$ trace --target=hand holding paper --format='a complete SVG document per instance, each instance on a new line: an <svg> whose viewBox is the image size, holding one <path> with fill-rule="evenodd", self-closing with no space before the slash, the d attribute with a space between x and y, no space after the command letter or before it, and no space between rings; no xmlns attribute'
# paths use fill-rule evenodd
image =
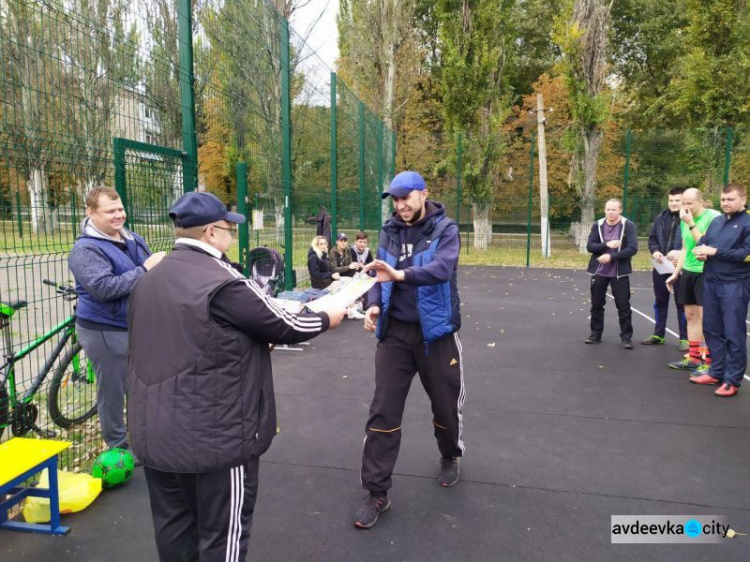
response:
<svg viewBox="0 0 750 562"><path fill-rule="evenodd" d="M357 275L352 280L335 292L315 300L306 304L306 307L313 312L327 311L328 307L339 307L344 309L350 306L370 289L376 282L375 278L363 275Z"/></svg>
<svg viewBox="0 0 750 562"><path fill-rule="evenodd" d="M654 269L660 274L671 274L675 272L675 268L672 262L668 260L664 260L658 261L656 259L652 258L651 262Z"/></svg>
<svg viewBox="0 0 750 562"><path fill-rule="evenodd" d="M364 267L362 272L366 273L374 269L376 273L375 281L379 282L400 281L404 281L404 272L395 269L386 262L381 260L375 260Z"/></svg>

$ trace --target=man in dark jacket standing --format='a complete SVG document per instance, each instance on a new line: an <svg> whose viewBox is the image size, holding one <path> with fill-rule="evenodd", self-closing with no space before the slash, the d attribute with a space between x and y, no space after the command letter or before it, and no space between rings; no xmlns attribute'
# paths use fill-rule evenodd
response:
<svg viewBox="0 0 750 562"><path fill-rule="evenodd" d="M675 187L668 192L668 209L659 214L654 221L648 240L648 246L653 258L657 263L670 262L676 266L682 247L682 242L679 213L682 205L682 194L685 188ZM670 293L666 285L666 280L670 277L669 273L661 274L655 267L652 271L653 286L655 297L654 311L655 315L655 325L653 334L641 342L642 345L663 345L665 341L666 329L669 307ZM688 351L687 321L686 322L684 307L677 299L679 288L674 293L674 298L677 311L679 338L678 350L683 351Z"/></svg>
<svg viewBox="0 0 750 562"><path fill-rule="evenodd" d="M97 409L103 439L109 448L129 448L124 412L124 404L127 387L129 357L127 311L129 295L137 282L164 257L164 251L152 255L144 239L124 227L126 213L118 193L112 187L101 186L90 189L86 197L86 217L81 226L81 232L69 255L69 268L75 278L78 297L76 331L79 339L96 372L97 388Z"/></svg>
<svg viewBox="0 0 750 562"><path fill-rule="evenodd" d="M193 192L181 196L171 208L177 239L173 252L134 288L129 309L131 356L128 411L133 447L144 464L160 561L242 561L246 558L258 482L259 456L266 451L277 431L269 344L306 341L339 324L345 310L331 309L319 314L291 314L273 303L256 283L248 279L225 257L243 215L228 212L222 202L212 194Z"/></svg>
<svg viewBox="0 0 750 562"><path fill-rule="evenodd" d="M745 187L735 182L724 187L721 196L722 215L713 220L693 252L698 260L705 261L703 293L703 330L707 345L711 352L712 361L707 373L697 373L690 378L692 383L707 385L720 385L714 394L720 397L731 397L736 395L743 380L747 364L747 329L746 322L750 297L750 219L746 207L747 198Z"/></svg>
<svg viewBox="0 0 750 562"><path fill-rule="evenodd" d="M432 404L434 432L441 455L438 483L444 487L454 486L459 480L459 459L464 453L462 409L465 397L462 350L458 335L461 323L457 278L457 265L460 248L458 227L446 214L442 204L427 199L428 195L423 178L415 172L407 171L396 175L383 197L391 196L395 211L382 229L376 261L363 268L364 272L374 270L378 282L368 294L365 329L376 333L378 341L375 359L376 386L366 430L361 472L362 485L370 494L355 514L354 525L359 528L371 528L377 521L379 515L392 505L387 495L400 446L402 418L406 399L414 375L417 371Z"/></svg>
<svg viewBox="0 0 750 562"><path fill-rule="evenodd" d="M605 205L605 218L596 221L592 226L586 249L592 254L587 271L592 275L591 284L591 309L590 334L585 343L592 344L600 343L604 325L604 311L607 287L611 285L619 319L621 344L624 349L633 349L632 340L633 329L631 316L629 276L632 270L631 259L637 252L638 247L637 234L634 223L621 216L622 205L619 199L609 199Z"/></svg>

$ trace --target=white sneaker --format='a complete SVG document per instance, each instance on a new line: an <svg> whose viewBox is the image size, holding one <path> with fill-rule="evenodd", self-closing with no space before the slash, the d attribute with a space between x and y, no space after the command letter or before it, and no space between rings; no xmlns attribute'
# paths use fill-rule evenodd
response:
<svg viewBox="0 0 750 562"><path fill-rule="evenodd" d="M348 313L348 319L355 319L360 320L365 318L365 315L359 312L355 309L354 310L350 309Z"/></svg>

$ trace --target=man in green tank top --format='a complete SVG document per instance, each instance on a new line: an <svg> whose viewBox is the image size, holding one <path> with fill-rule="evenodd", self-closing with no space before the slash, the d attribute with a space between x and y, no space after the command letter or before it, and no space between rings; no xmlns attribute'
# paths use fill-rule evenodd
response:
<svg viewBox="0 0 750 562"><path fill-rule="evenodd" d="M675 282L680 279L679 290L677 296L678 301L684 306L687 323L689 350L688 355L681 360L669 363L669 368L703 372L707 370L710 363L709 352L703 340L702 320L703 292L703 270L704 262L698 260L694 254L693 250L713 219L721 214L717 211L706 207L700 190L692 188L686 190L683 194L680 214L683 245L681 254L674 273L665 281L671 292Z"/></svg>

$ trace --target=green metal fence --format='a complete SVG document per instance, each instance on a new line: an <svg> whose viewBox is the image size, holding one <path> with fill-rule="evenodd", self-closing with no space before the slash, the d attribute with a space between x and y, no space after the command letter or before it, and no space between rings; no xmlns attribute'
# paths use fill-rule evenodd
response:
<svg viewBox="0 0 750 562"><path fill-rule="evenodd" d="M248 266L248 249L265 244L284 254L287 289L307 281L306 255L321 205L330 213L334 228L378 230L381 216L372 202L393 173L394 136L381 120L358 100L267 2L246 0L112 0L103 3L84 0L6 0L0 3L0 303L28 301L4 326L4 356L24 349L69 317L74 307L43 280L72 283L66 260L85 215L85 193L96 184L116 187L128 212L128 226L145 237L153 251L170 249L174 239L167 208L185 191L206 189L254 219L241 230L232 255ZM55 359L43 384L34 385L47 357L55 351L56 334L17 364L14 381L0 371L0 429L7 440L15 423L16 435L38 427L38 431L75 442L62 465L85 470L102 447L96 417L64 428L55 422L47 407L50 381L61 362ZM90 404L94 397L94 385L89 383L80 399Z"/></svg>
<svg viewBox="0 0 750 562"><path fill-rule="evenodd" d="M499 156L486 163L482 161L487 141L464 135L440 135L398 136L398 168L419 170L425 177L432 196L445 204L450 215L459 221L462 240L462 264L471 264L568 268L584 269L589 258L584 246L592 222L581 225L583 178L577 163L582 159L582 151L569 127L554 127L546 130L547 190L547 221L543 221L537 132L535 126L510 129L493 140L499 147ZM750 140L744 130L722 129L678 131L606 131L599 159L596 192L593 202L594 216L601 217L606 199L617 198L623 201L624 215L637 223L641 250L633 261L637 269L651 268L646 242L654 217L666 208L668 189L678 186L700 188L711 206L718 208L720 188L730 180L750 185ZM488 211L488 236L480 240L480 225L475 219L483 201ZM492 197L482 199L488 188Z"/></svg>

